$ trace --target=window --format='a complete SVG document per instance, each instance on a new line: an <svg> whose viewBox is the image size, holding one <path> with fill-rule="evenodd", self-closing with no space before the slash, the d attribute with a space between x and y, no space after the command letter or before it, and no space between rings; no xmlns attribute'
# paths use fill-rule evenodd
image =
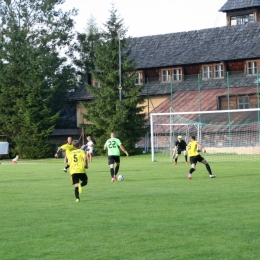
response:
<svg viewBox="0 0 260 260"><path fill-rule="evenodd" d="M237 20L236 17L231 17L231 20L230 25L232 25L232 26L237 24Z"/></svg>
<svg viewBox="0 0 260 260"><path fill-rule="evenodd" d="M218 78L223 78L224 76L224 65L221 63L218 64L206 65L202 67L202 79L210 79L214 77L215 79Z"/></svg>
<svg viewBox="0 0 260 260"><path fill-rule="evenodd" d="M170 72L170 70L162 70L162 82L169 82L171 77Z"/></svg>
<svg viewBox="0 0 260 260"><path fill-rule="evenodd" d="M257 64L257 62L253 62L249 61L251 62L247 62L247 75L257 75L258 71Z"/></svg>
<svg viewBox="0 0 260 260"><path fill-rule="evenodd" d="M251 23L255 22L254 18L254 14L249 14L249 23Z"/></svg>
<svg viewBox="0 0 260 260"><path fill-rule="evenodd" d="M243 24L244 24L244 21L242 16L238 16L237 19L237 23L238 25Z"/></svg>
<svg viewBox="0 0 260 260"><path fill-rule="evenodd" d="M250 23L254 22L254 14L251 13L251 14L242 15L238 16L234 16L230 17L230 25L237 25Z"/></svg>
<svg viewBox="0 0 260 260"><path fill-rule="evenodd" d="M215 65L214 68L214 78L223 78L224 75L223 70L223 65L221 64L217 64L219 65Z"/></svg>
<svg viewBox="0 0 260 260"><path fill-rule="evenodd" d="M238 109L246 109L250 107L249 104L249 97L247 96L240 96L242 97L238 97Z"/></svg>
<svg viewBox="0 0 260 260"><path fill-rule="evenodd" d="M181 81L182 79L182 73L181 69L173 69L172 71L172 75L173 81Z"/></svg>
<svg viewBox="0 0 260 260"><path fill-rule="evenodd" d="M211 65L209 66L203 66L203 76L202 74L203 78L203 79L207 79L212 78L212 66Z"/></svg>
<svg viewBox="0 0 260 260"><path fill-rule="evenodd" d="M135 84L138 85L142 85L143 83L142 72L138 72L138 74L135 80Z"/></svg>
<svg viewBox="0 0 260 260"><path fill-rule="evenodd" d="M217 105L219 110L236 109L246 109L253 108L257 107L258 103L258 99L256 94L254 93L246 93L248 94L234 95L230 95L228 99L227 95L219 96L218 97L218 103Z"/></svg>
<svg viewBox="0 0 260 260"><path fill-rule="evenodd" d="M101 86L99 82L94 79L93 82L93 86L99 88Z"/></svg>

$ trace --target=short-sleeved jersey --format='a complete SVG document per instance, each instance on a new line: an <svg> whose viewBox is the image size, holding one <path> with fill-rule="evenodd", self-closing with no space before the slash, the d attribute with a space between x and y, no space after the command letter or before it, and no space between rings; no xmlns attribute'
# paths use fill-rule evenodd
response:
<svg viewBox="0 0 260 260"><path fill-rule="evenodd" d="M189 157L199 155L199 152L197 150L197 141L193 140L195 141L190 141L187 146L188 148L188 155Z"/></svg>
<svg viewBox="0 0 260 260"><path fill-rule="evenodd" d="M118 138L111 138L107 140L104 146L104 148L107 148L108 152L108 156L114 155L115 156L120 156L120 151L119 147L122 143L121 142Z"/></svg>
<svg viewBox="0 0 260 260"><path fill-rule="evenodd" d="M179 141L181 142L177 141L175 142L175 146L176 146L178 150L186 150L186 146L187 146L186 142L183 140Z"/></svg>
<svg viewBox="0 0 260 260"><path fill-rule="evenodd" d="M69 169L70 169L70 173L71 175L77 173L86 173L85 166L85 164L84 159L86 155L84 151L80 149L76 149L71 152L70 153L68 157L68 162L70 166Z"/></svg>
<svg viewBox="0 0 260 260"><path fill-rule="evenodd" d="M67 158L69 156L70 152L74 150L74 148L72 144L67 144L69 143L62 145L60 148L63 150L65 150L66 156Z"/></svg>

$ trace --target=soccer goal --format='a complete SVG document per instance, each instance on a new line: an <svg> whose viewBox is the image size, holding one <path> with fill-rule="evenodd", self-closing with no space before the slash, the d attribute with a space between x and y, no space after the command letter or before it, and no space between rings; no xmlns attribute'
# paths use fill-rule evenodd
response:
<svg viewBox="0 0 260 260"><path fill-rule="evenodd" d="M211 111L176 112L162 113L150 113L151 141L151 153L152 161L164 157L169 158L172 162L172 158L174 145L178 135L182 135L183 138L188 144L190 136L195 136L198 141L207 149L207 159L210 155L210 160L219 161L224 161L239 160L243 157L243 160L260 160L260 108L255 108L253 109L221 110Z"/></svg>

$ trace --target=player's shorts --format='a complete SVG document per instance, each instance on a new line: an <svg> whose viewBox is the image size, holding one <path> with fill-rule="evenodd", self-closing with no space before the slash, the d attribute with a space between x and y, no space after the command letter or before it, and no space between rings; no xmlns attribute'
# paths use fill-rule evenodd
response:
<svg viewBox="0 0 260 260"><path fill-rule="evenodd" d="M205 159L199 154L200 155L192 156L190 158L190 163L192 164L196 164L198 162L203 162L201 161Z"/></svg>
<svg viewBox="0 0 260 260"><path fill-rule="evenodd" d="M108 165L114 164L116 161L116 163L120 163L120 156L110 155L112 156L108 156Z"/></svg>
<svg viewBox="0 0 260 260"><path fill-rule="evenodd" d="M71 175L72 184L76 184L80 182L80 181L88 183L86 182L88 182L88 178L86 173L75 173Z"/></svg>
<svg viewBox="0 0 260 260"><path fill-rule="evenodd" d="M186 152L186 149L178 149L177 152L178 155L182 154L180 153L182 152Z"/></svg>

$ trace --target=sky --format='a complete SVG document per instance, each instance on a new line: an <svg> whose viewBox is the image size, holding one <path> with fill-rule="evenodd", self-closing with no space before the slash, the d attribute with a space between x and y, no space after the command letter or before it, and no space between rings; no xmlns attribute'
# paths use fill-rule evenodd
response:
<svg viewBox="0 0 260 260"><path fill-rule="evenodd" d="M64 4L61 6L64 11L71 10L74 6L78 11L79 15L73 19L76 21L75 30L79 32L85 32L85 28L87 27L87 21L93 16L98 27L102 28L110 16L109 10L112 10L112 3L117 10L117 14L123 19L125 27L129 29L126 36L135 37L154 35L171 33L188 31L225 26L226 24L226 14L218 11L228 0L129 0L66 0Z"/></svg>

